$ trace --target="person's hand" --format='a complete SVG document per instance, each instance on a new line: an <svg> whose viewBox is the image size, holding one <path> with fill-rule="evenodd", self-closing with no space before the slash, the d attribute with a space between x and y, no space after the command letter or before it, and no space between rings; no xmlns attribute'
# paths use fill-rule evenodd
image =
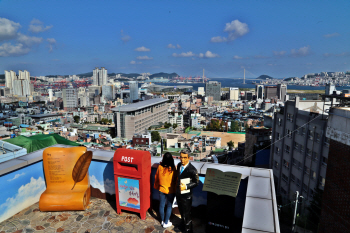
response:
<svg viewBox="0 0 350 233"><path fill-rule="evenodd" d="M180 189L182 191L186 190L186 185L182 183L181 182Z"/></svg>

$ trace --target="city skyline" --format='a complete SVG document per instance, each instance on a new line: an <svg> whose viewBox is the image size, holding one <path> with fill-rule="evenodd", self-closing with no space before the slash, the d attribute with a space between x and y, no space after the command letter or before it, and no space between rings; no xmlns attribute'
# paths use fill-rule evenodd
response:
<svg viewBox="0 0 350 233"><path fill-rule="evenodd" d="M347 42L350 34L346 29L350 22L346 12L350 5L348 1L339 1L335 4L328 2L308 2L302 1L269 3L260 1L234 2L229 1L219 2L181 2L142 1L118 2L104 1L103 3L90 1L82 5L79 1L69 2L1 1L0 6L0 70L28 70L34 76L57 74L76 74L90 72L96 67L106 67L108 71L117 73L174 72L184 76L201 75L204 67L207 77L227 78L243 76L243 67L248 70L247 78L265 74L277 78L300 76L305 74L326 71L343 71L350 70L349 66L350 46ZM96 8L105 13L96 15Z"/></svg>

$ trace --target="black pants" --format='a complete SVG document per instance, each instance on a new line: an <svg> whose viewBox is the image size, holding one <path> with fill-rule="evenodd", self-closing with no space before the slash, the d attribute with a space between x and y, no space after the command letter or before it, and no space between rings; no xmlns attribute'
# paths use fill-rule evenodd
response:
<svg viewBox="0 0 350 233"><path fill-rule="evenodd" d="M185 232L193 233L193 229L191 217L192 198L192 195L188 196L182 195L176 195L178 207L181 215L182 221L185 227Z"/></svg>

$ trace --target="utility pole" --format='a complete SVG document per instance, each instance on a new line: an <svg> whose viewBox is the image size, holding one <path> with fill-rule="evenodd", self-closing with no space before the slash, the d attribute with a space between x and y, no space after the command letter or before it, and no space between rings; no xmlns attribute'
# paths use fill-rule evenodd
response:
<svg viewBox="0 0 350 233"><path fill-rule="evenodd" d="M300 192L296 191L296 195L295 206L294 213L293 222L292 231L293 233L296 232L296 218L298 205L299 199L299 193ZM300 198L303 198L303 196L300 196Z"/></svg>

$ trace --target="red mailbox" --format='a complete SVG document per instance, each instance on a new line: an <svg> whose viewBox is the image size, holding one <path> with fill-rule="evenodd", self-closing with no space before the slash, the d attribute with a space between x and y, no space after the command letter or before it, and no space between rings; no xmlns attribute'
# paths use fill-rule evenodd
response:
<svg viewBox="0 0 350 233"><path fill-rule="evenodd" d="M151 192L150 187L151 165L151 156L149 152L145 151L133 150L120 148L116 150L113 161L116 193L116 197L117 213L120 214L122 209L135 212L140 213L141 219L145 219L147 210L150 208L150 204Z"/></svg>

